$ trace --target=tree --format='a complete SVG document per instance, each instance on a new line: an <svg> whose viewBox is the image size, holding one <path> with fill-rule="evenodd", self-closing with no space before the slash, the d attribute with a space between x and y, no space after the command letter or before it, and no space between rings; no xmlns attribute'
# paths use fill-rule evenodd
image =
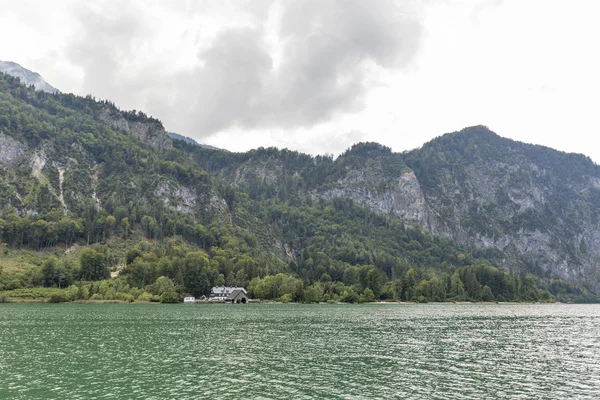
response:
<svg viewBox="0 0 600 400"><path fill-rule="evenodd" d="M494 297L491 290L489 286L485 285L486 286L483 286L481 293L481 297L483 301L490 301L494 300Z"/></svg>
<svg viewBox="0 0 600 400"><path fill-rule="evenodd" d="M235 278L233 280L233 285L239 287L243 287L247 286L249 282L248 281L247 275L243 269L241 269L235 274Z"/></svg>
<svg viewBox="0 0 600 400"><path fill-rule="evenodd" d="M387 277L379 270L375 267L370 267L366 275L365 287L371 289L377 299L380 294L381 288Z"/></svg>
<svg viewBox="0 0 600 400"><path fill-rule="evenodd" d="M201 224L197 224L194 228L194 235L195 235L198 242L198 243L202 245L203 249L207 250L210 245L214 240L208 229Z"/></svg>
<svg viewBox="0 0 600 400"><path fill-rule="evenodd" d="M476 301L480 301L482 293L481 292L482 288L480 283L478 281L476 275L474 271L474 267L466 267L464 273L463 280L465 289L467 294L472 300Z"/></svg>
<svg viewBox="0 0 600 400"><path fill-rule="evenodd" d="M354 284L358 283L358 268L353 266L349 266L351 267L346 268L344 272L343 279L344 284L348 286L354 285Z"/></svg>
<svg viewBox="0 0 600 400"><path fill-rule="evenodd" d="M373 292L370 288L366 288L363 292L364 293L360 295L359 300L360 303L372 302L375 301L375 296Z"/></svg>
<svg viewBox="0 0 600 400"><path fill-rule="evenodd" d="M60 241L68 245L74 242L77 236L83 231L83 227L75 221L67 217L64 217L59 220L56 225L56 229L59 243Z"/></svg>
<svg viewBox="0 0 600 400"><path fill-rule="evenodd" d="M145 215L146 216L142 217L141 224L143 231L144 229L145 235L149 238L153 238L155 233L156 226L156 222L155 219L149 216Z"/></svg>
<svg viewBox="0 0 600 400"><path fill-rule="evenodd" d="M129 234L130 228L129 218L125 217L123 219L122 217L120 224L122 237L124 238L128 238Z"/></svg>
<svg viewBox="0 0 600 400"><path fill-rule="evenodd" d="M114 229L116 225L116 219L114 216L110 215L106 217L105 225L106 223L106 235L110 237L114 231Z"/></svg>
<svg viewBox="0 0 600 400"><path fill-rule="evenodd" d="M102 253L91 248L87 248L82 251L80 258L81 270L80 274L82 279L87 280L100 280L110 278L110 273L106 263L105 257Z"/></svg>
<svg viewBox="0 0 600 400"><path fill-rule="evenodd" d="M207 255L202 252L191 252L186 255L183 265L182 277L183 279L184 290L196 296L207 295L210 289L211 283L210 275L207 270L210 264Z"/></svg>
<svg viewBox="0 0 600 400"><path fill-rule="evenodd" d="M339 299L343 302L352 303L356 303L360 300L359 296L354 290L350 289L343 292L341 298Z"/></svg>
<svg viewBox="0 0 600 400"><path fill-rule="evenodd" d="M415 294L417 283L416 271L412 267L403 275L401 280L402 284L402 298L407 301L412 300Z"/></svg>
<svg viewBox="0 0 600 400"><path fill-rule="evenodd" d="M465 300L465 289L460 277L460 276L457 270L451 277L451 281L450 296L456 300L460 301Z"/></svg>
<svg viewBox="0 0 600 400"><path fill-rule="evenodd" d="M291 294L287 293L286 293L280 297L279 301L283 303L288 303L293 300Z"/></svg>
<svg viewBox="0 0 600 400"><path fill-rule="evenodd" d="M432 299L431 292L431 285L429 280L423 279L419 284L417 288L416 295L418 298L422 298L422 299L418 301L428 301Z"/></svg>
<svg viewBox="0 0 600 400"><path fill-rule="evenodd" d="M539 294L539 290L536 285L534 277L527 275L529 276L521 277L520 281L519 290L519 296L521 300L528 301L534 301L538 300L540 296Z"/></svg>
<svg viewBox="0 0 600 400"><path fill-rule="evenodd" d="M155 282L152 286L152 293L161 297L160 298L162 303L176 303L180 301L180 294L178 293L172 280L164 276L160 276Z"/></svg>
<svg viewBox="0 0 600 400"><path fill-rule="evenodd" d="M395 279L391 281L392 289L392 298L395 300L401 300L402 298L402 280L400 279Z"/></svg>
<svg viewBox="0 0 600 400"><path fill-rule="evenodd" d="M174 288L165 292L160 296L161 302L162 303L177 303L181 301L181 297Z"/></svg>
<svg viewBox="0 0 600 400"><path fill-rule="evenodd" d="M42 265L43 286L47 287L51 287L57 285L59 281L58 268L58 261L55 257L51 257L45 261Z"/></svg>
<svg viewBox="0 0 600 400"><path fill-rule="evenodd" d="M435 275L429 280L430 286L431 296L431 300L436 301L444 301L446 298L446 288L444 284L445 279L439 279L437 275Z"/></svg>
<svg viewBox="0 0 600 400"><path fill-rule="evenodd" d="M304 302L309 303L314 303L322 301L323 293L323 291L320 285L321 284L315 284L310 286L305 290L304 295Z"/></svg>
<svg viewBox="0 0 600 400"><path fill-rule="evenodd" d="M142 252L139 248L132 248L127 252L126 257L126 265L128 265L132 264L135 259L139 257L142 257L143 253Z"/></svg>
<svg viewBox="0 0 600 400"><path fill-rule="evenodd" d="M215 286L224 286L225 284L225 278L223 274L219 274L216 279L215 282Z"/></svg>
<svg viewBox="0 0 600 400"><path fill-rule="evenodd" d="M3 220L5 219L0 219L0 250L2 246L2 241L4 233L5 226L7 225L7 221Z"/></svg>
<svg viewBox="0 0 600 400"><path fill-rule="evenodd" d="M126 266L126 267L122 272L123 275L127 277L127 281L131 286L135 287L142 288L155 282L157 272L155 267L155 263L146 262L141 258L137 257L133 262Z"/></svg>

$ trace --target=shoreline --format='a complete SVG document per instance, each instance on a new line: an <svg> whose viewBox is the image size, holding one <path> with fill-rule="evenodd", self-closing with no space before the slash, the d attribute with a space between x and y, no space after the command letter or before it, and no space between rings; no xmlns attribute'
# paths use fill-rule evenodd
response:
<svg viewBox="0 0 600 400"><path fill-rule="evenodd" d="M537 304L541 305L550 304L600 304L600 303L565 303L557 301L543 302L499 302L493 301L481 302L459 301L429 302L425 303L400 301L380 301L360 303L332 302L307 303L297 302L287 302L287 303L269 300L264 301L258 300L253 301L249 301L248 304L269 305L295 304L302 305L308 304L329 305L346 305L350 304L363 305L395 305L400 306L423 305L457 305L461 306L466 305L530 305ZM229 304L229 303L202 301L198 301L194 303L165 303L146 301L104 300L78 300L72 301L50 302L48 298L5 297L5 301L0 301L0 304L102 304L127 304L132 305L151 304L155 305L162 304L184 304L188 306L202 305Z"/></svg>

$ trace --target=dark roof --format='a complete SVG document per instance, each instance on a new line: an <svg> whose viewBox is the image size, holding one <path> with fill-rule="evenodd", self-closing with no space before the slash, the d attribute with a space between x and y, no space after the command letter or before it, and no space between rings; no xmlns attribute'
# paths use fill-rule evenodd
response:
<svg viewBox="0 0 600 400"><path fill-rule="evenodd" d="M211 291L211 295L214 295L213 294L218 296L230 293L231 291L239 289L246 293L246 292L245 288L241 287L221 286L217 286L219 287L212 287Z"/></svg>
<svg viewBox="0 0 600 400"><path fill-rule="evenodd" d="M236 298L241 292L244 297L245 295L245 294L242 290L238 289L231 291L226 299L227 300L232 300Z"/></svg>
<svg viewBox="0 0 600 400"><path fill-rule="evenodd" d="M183 296L184 297L196 297L192 294L188 293L184 293Z"/></svg>

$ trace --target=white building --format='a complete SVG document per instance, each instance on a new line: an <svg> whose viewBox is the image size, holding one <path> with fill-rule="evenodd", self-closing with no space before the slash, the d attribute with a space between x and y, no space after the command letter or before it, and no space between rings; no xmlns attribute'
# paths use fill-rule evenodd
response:
<svg viewBox="0 0 600 400"><path fill-rule="evenodd" d="M221 286L217 287L213 287L209 296L209 301L222 302L235 301L240 293L244 295L240 297L246 297L247 293L246 289L241 287L232 287ZM243 301L244 303L247 301Z"/></svg>
<svg viewBox="0 0 600 400"><path fill-rule="evenodd" d="M184 293L184 298L183 302L186 303L195 303L196 299L195 298L192 294L186 293L185 295Z"/></svg>

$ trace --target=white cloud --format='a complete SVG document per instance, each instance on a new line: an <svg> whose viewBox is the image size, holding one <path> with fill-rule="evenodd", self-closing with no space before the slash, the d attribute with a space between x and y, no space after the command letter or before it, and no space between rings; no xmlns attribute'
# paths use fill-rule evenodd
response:
<svg viewBox="0 0 600 400"><path fill-rule="evenodd" d="M36 71L61 90L111 99L124 109L142 109L163 120L167 128L208 143L237 150L274 145L313 153L338 152L358 140L378 141L398 151L413 148L438 135L474 124L485 124L503 136L585 154L600 162L600 147L596 146L600 123L596 118L600 88L600 55L595 49L600 27L595 21L600 5L596 1L575 0L566 7L562 1L482 1L376 2L344 1L313 2L265 1L152 2L148 1L117 2L113 1L84 2L69 0L48 2L0 0L0 36L12 38L3 42L0 59L14 61Z"/></svg>

